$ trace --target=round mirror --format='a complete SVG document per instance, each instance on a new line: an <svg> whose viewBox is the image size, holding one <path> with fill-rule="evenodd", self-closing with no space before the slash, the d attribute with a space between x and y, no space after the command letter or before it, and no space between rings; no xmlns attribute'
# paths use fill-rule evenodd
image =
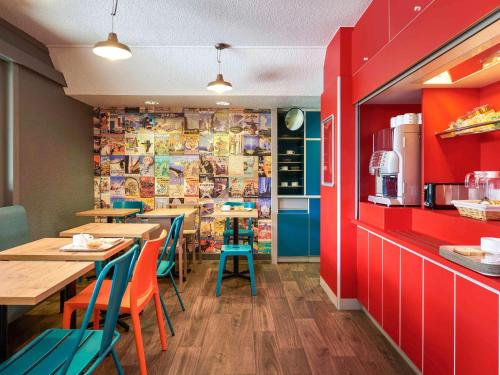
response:
<svg viewBox="0 0 500 375"><path fill-rule="evenodd" d="M297 108L290 108L292 109L288 110L285 116L285 124L288 129L292 131L296 131L301 128L304 122L304 113L301 109Z"/></svg>

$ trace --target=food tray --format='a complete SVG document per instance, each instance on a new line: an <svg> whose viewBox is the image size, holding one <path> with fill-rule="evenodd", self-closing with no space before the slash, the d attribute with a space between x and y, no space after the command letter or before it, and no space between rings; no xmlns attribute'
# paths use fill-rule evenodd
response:
<svg viewBox="0 0 500 375"><path fill-rule="evenodd" d="M459 254L453 251L454 248L466 247L469 248L474 248L479 250L481 248L478 246L440 246L439 250L439 254L443 257L453 262L463 266L476 272L480 273L484 275L496 277L500 277L500 265L496 264L489 264L481 263L482 256L467 256Z"/></svg>
<svg viewBox="0 0 500 375"><path fill-rule="evenodd" d="M461 216L467 217L479 220L500 220L500 204L481 204L479 200L454 200L450 202L458 209Z"/></svg>
<svg viewBox="0 0 500 375"><path fill-rule="evenodd" d="M123 238L103 238L101 239L95 239L102 241L102 245L98 248L79 247L75 247L73 243L71 243L60 248L60 250L64 251L73 252L99 252L108 250L113 247L120 243L125 239Z"/></svg>

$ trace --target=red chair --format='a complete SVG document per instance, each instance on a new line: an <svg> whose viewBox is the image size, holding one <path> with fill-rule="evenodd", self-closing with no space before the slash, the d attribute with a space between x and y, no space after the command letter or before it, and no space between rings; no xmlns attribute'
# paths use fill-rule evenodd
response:
<svg viewBox="0 0 500 375"><path fill-rule="evenodd" d="M154 299L162 349L164 352L167 348L166 338L164 328L163 317L156 274L157 261L160 248L166 237L166 232L164 229L159 238L147 241L140 254L130 282L129 283L122 300L120 307L120 312L130 314L135 337L136 348L139 360L140 372L143 375L147 375L147 370L139 315L153 298ZM64 303L63 328L69 328L72 314L78 309L84 309L88 306L95 284L95 282L88 286L79 294ZM100 311L108 309L108 303L111 285L111 280L105 280L102 285L94 307L94 329L99 329Z"/></svg>

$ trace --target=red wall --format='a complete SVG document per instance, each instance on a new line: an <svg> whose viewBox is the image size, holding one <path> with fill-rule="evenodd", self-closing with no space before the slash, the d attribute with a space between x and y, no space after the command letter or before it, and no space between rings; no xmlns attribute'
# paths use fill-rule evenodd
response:
<svg viewBox="0 0 500 375"><path fill-rule="evenodd" d="M482 170L500 170L500 132L497 132L485 134L481 136L482 141L480 147L480 161ZM499 81L480 90L480 105L488 104L493 107L496 111L500 111L500 81Z"/></svg>
<svg viewBox="0 0 500 375"><path fill-rule="evenodd" d="M356 260L355 256L356 246L355 226L350 222L354 217L354 159L351 154L354 149L354 110L351 104L351 84L350 71L351 63L350 59L351 28L340 28L327 48L324 69L324 91L321 97L321 116L323 120L332 114L335 116L335 126L336 134L334 156L335 154L335 175L338 169L337 147L341 147L341 192L342 210L341 223L342 255L341 273L342 297L355 297L356 291L355 279L351 277L356 272ZM338 288L337 271L339 267L337 255L337 182L333 187L321 186L321 255L320 272L321 276L337 296L339 292ZM337 94L338 76L341 80L341 119L337 118L339 111ZM338 127L340 123L341 138L338 137Z"/></svg>

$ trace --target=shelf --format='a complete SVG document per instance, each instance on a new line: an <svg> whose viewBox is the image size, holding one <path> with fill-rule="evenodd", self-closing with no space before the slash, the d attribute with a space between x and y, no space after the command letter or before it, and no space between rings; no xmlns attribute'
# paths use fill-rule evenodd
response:
<svg viewBox="0 0 500 375"><path fill-rule="evenodd" d="M277 186L280 188L303 188L303 186Z"/></svg>
<svg viewBox="0 0 500 375"><path fill-rule="evenodd" d="M277 170L280 172L301 172L304 170Z"/></svg>
<svg viewBox="0 0 500 375"><path fill-rule="evenodd" d="M442 138L451 138L459 136L478 134L496 131L500 130L500 121L496 120L497 121L492 121L470 125L455 129L449 129L439 132L434 133ZM489 125L493 125L493 127L489 127L485 129L480 129L483 127Z"/></svg>
<svg viewBox="0 0 500 375"><path fill-rule="evenodd" d="M280 153L276 155L280 156L303 156L303 154L293 154Z"/></svg>
<svg viewBox="0 0 500 375"><path fill-rule="evenodd" d="M278 139L283 140L302 140L305 138L301 137L278 137Z"/></svg>
<svg viewBox="0 0 500 375"><path fill-rule="evenodd" d="M278 163L287 164L303 164L303 162L287 161L278 161Z"/></svg>

